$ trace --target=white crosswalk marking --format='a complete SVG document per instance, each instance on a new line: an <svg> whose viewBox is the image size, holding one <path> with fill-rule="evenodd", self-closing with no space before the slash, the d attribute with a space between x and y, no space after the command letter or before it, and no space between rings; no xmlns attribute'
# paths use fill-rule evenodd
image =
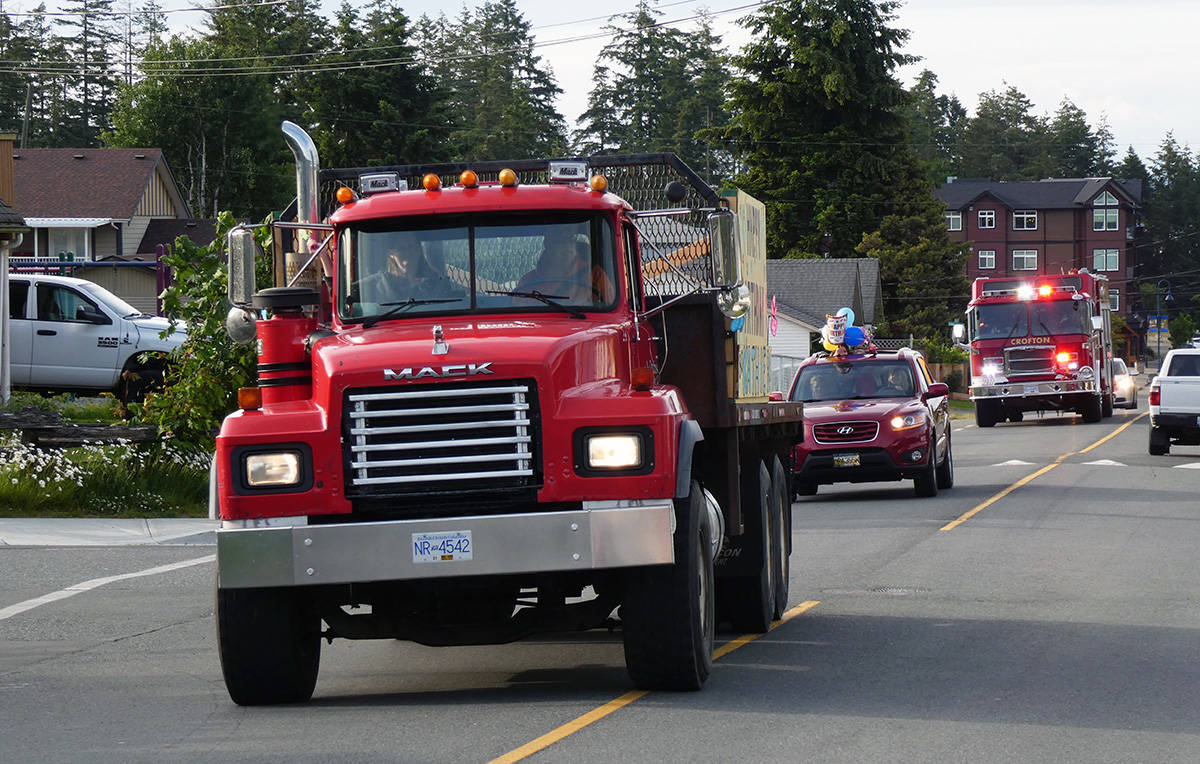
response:
<svg viewBox="0 0 1200 764"><path fill-rule="evenodd" d="M1108 459L1103 459L1094 461L1081 463L1085 465L1104 466L1127 466L1126 464Z"/></svg>
<svg viewBox="0 0 1200 764"><path fill-rule="evenodd" d="M1008 461L992 465L993 466L1026 466L1031 465L1034 463L1020 460L1014 459Z"/></svg>
<svg viewBox="0 0 1200 764"><path fill-rule="evenodd" d="M1178 465L1173 465L1173 468L1184 469L1200 469L1200 461L1195 463L1190 463Z"/></svg>

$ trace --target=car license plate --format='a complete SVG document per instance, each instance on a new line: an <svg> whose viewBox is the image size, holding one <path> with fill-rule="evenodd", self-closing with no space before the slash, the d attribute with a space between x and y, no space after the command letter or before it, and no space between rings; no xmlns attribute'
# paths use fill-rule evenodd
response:
<svg viewBox="0 0 1200 764"><path fill-rule="evenodd" d="M846 454L835 454L833 458L833 463L835 468L854 467L860 466L861 463L860 454L856 453L850 453Z"/></svg>
<svg viewBox="0 0 1200 764"><path fill-rule="evenodd" d="M473 556L472 536L470 530L428 533L412 533L413 563L429 563L472 560Z"/></svg>
<svg viewBox="0 0 1200 764"><path fill-rule="evenodd" d="M1037 385L1024 385L1024 394L1028 395L1035 394L1039 392Z"/></svg>

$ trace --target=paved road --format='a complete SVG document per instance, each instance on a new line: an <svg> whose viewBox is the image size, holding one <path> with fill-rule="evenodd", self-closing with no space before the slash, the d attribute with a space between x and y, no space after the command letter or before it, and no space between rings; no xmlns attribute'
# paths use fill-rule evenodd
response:
<svg viewBox="0 0 1200 764"><path fill-rule="evenodd" d="M338 642L326 647L315 699L302 707L242 709L229 703L221 681L213 638L211 541L206 525L142 531L106 529L106 545L0 547L0 761L96 762L223 761L488 761L519 751L533 761L967 761L1188 762L1200 761L1200 508L1196 501L1200 448L1177 448L1164 458L1146 454L1146 418L1122 411L1100 424L1082 425L1072 417L1048 417L981 430L959 420L954 435L958 485L930 500L916 499L909 483L829 487L794 504L791 616L767 634L742 642L732 633L703 692L630 694L617 634L595 633L491 647L431 649L402 642ZM12 545L18 529L0 520L0 541Z"/></svg>

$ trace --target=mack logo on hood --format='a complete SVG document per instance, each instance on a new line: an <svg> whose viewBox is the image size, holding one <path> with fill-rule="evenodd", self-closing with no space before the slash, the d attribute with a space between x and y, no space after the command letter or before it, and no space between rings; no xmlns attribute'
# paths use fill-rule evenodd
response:
<svg viewBox="0 0 1200 764"><path fill-rule="evenodd" d="M446 377L466 377L484 374L495 374L490 368L491 362L484 363L456 364L440 366L440 370L428 366L422 367L416 370L412 367L406 367L397 372L392 369L384 369L383 373L386 379L415 379L433 377L437 378Z"/></svg>

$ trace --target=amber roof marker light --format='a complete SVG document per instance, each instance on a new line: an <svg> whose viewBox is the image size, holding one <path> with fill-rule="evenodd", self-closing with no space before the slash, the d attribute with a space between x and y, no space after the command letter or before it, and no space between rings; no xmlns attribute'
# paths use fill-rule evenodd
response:
<svg viewBox="0 0 1200 764"><path fill-rule="evenodd" d="M501 186L508 187L515 187L518 182L518 176L514 170L506 168L500 171L498 175L498 179Z"/></svg>
<svg viewBox="0 0 1200 764"><path fill-rule="evenodd" d="M478 186L478 176L473 170L463 170L459 177L459 182L466 188L474 188Z"/></svg>
<svg viewBox="0 0 1200 764"><path fill-rule="evenodd" d="M441 179L436 173L428 173L422 177L422 186L428 191L438 191L441 187Z"/></svg>

